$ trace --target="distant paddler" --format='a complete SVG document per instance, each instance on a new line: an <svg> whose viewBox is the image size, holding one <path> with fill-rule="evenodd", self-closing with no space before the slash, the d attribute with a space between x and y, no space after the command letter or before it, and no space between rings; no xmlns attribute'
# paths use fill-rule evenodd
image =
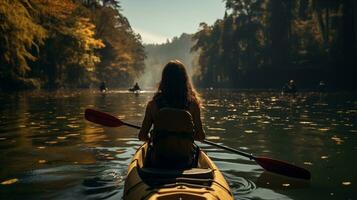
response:
<svg viewBox="0 0 357 200"><path fill-rule="evenodd" d="M134 86L131 88L129 88L129 91L137 93L138 92L141 90L137 82L136 82Z"/></svg>
<svg viewBox="0 0 357 200"><path fill-rule="evenodd" d="M108 90L107 89L106 85L104 81L102 81L99 88L100 90L100 92L104 93Z"/></svg>
<svg viewBox="0 0 357 200"><path fill-rule="evenodd" d="M294 80L291 80L283 86L282 91L283 96L285 93L288 94L293 94L291 95L295 96L297 92L297 88L295 83Z"/></svg>
<svg viewBox="0 0 357 200"><path fill-rule="evenodd" d="M320 81L317 87L317 92L321 93L319 94L325 93L326 89L326 85L324 81Z"/></svg>

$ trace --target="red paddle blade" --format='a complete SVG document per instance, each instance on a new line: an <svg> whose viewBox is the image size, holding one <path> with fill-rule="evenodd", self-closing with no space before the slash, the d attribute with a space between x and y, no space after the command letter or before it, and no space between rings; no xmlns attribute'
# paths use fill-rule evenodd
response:
<svg viewBox="0 0 357 200"><path fill-rule="evenodd" d="M272 159L271 158L261 157L256 157L255 160L258 164L262 166L265 170L279 174L295 178L304 179L308 180L312 177L309 171L300 167L281 161Z"/></svg>
<svg viewBox="0 0 357 200"><path fill-rule="evenodd" d="M91 122L106 126L111 127L118 127L124 125L124 124L122 121L115 117L109 114L99 111L92 109L86 109L85 112L85 119Z"/></svg>

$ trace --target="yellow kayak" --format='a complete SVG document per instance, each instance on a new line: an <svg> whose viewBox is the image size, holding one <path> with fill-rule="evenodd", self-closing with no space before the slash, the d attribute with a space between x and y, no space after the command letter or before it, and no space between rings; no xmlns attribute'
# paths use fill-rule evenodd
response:
<svg viewBox="0 0 357 200"><path fill-rule="evenodd" d="M200 151L198 164L199 168L194 168L186 170L169 170L163 169L145 168L143 165L149 145L145 142L136 152L128 168L128 174L125 182L123 199L126 200L202 200L229 200L234 199L228 184L219 170L209 157L202 151Z"/></svg>

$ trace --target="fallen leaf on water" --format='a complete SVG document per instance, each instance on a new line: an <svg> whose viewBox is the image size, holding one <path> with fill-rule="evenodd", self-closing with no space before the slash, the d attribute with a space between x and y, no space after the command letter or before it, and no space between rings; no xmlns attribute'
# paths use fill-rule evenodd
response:
<svg viewBox="0 0 357 200"><path fill-rule="evenodd" d="M69 134L67 135L65 136L67 137L78 136L80 134Z"/></svg>
<svg viewBox="0 0 357 200"><path fill-rule="evenodd" d="M121 154L119 153L125 153L125 150L121 149L117 149L116 152L117 153Z"/></svg>
<svg viewBox="0 0 357 200"><path fill-rule="evenodd" d="M51 144L55 144L59 142L55 141L47 141L44 143Z"/></svg>
<svg viewBox="0 0 357 200"><path fill-rule="evenodd" d="M18 179L16 178L12 179L11 179L1 182L2 185L8 185L18 182Z"/></svg>
<svg viewBox="0 0 357 200"><path fill-rule="evenodd" d="M342 185L343 185L347 186L353 184L351 182L347 181L343 182L342 181Z"/></svg>
<svg viewBox="0 0 357 200"><path fill-rule="evenodd" d="M57 116L56 119L66 119L66 116Z"/></svg>
<svg viewBox="0 0 357 200"><path fill-rule="evenodd" d="M311 124L313 122L305 121L301 121L298 123L303 124Z"/></svg>
<svg viewBox="0 0 357 200"><path fill-rule="evenodd" d="M207 136L206 138L209 140L218 140L221 138L218 136Z"/></svg>
<svg viewBox="0 0 357 200"><path fill-rule="evenodd" d="M38 163L43 164L47 162L46 160L39 160Z"/></svg>
<svg viewBox="0 0 357 200"><path fill-rule="evenodd" d="M133 138L118 138L115 140L120 141L131 141L135 139Z"/></svg>
<svg viewBox="0 0 357 200"><path fill-rule="evenodd" d="M221 128L209 127L208 130L219 131L224 131L227 129Z"/></svg>
<svg viewBox="0 0 357 200"><path fill-rule="evenodd" d="M255 131L251 130L246 130L243 132L248 133L253 133Z"/></svg>
<svg viewBox="0 0 357 200"><path fill-rule="evenodd" d="M336 142L336 144L340 144L344 141L342 139L336 136L334 136L330 138L332 139L332 140Z"/></svg>
<svg viewBox="0 0 357 200"><path fill-rule="evenodd" d="M73 128L78 128L80 126L78 125L69 124L68 126L67 124L68 127Z"/></svg>

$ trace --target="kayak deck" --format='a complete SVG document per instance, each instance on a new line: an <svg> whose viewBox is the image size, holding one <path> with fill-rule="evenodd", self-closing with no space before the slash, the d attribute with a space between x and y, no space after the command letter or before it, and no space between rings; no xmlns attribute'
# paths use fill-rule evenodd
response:
<svg viewBox="0 0 357 200"><path fill-rule="evenodd" d="M161 200L175 199L212 200L228 200L233 199L233 197L228 184L219 170L215 165L203 151L200 151L198 163L199 168L194 168L186 170L172 170L148 168L143 167L148 147L147 143L144 143L136 152L128 168L128 175L124 187L124 195L123 199L131 200L132 199L148 199L152 200L156 199Z"/></svg>

